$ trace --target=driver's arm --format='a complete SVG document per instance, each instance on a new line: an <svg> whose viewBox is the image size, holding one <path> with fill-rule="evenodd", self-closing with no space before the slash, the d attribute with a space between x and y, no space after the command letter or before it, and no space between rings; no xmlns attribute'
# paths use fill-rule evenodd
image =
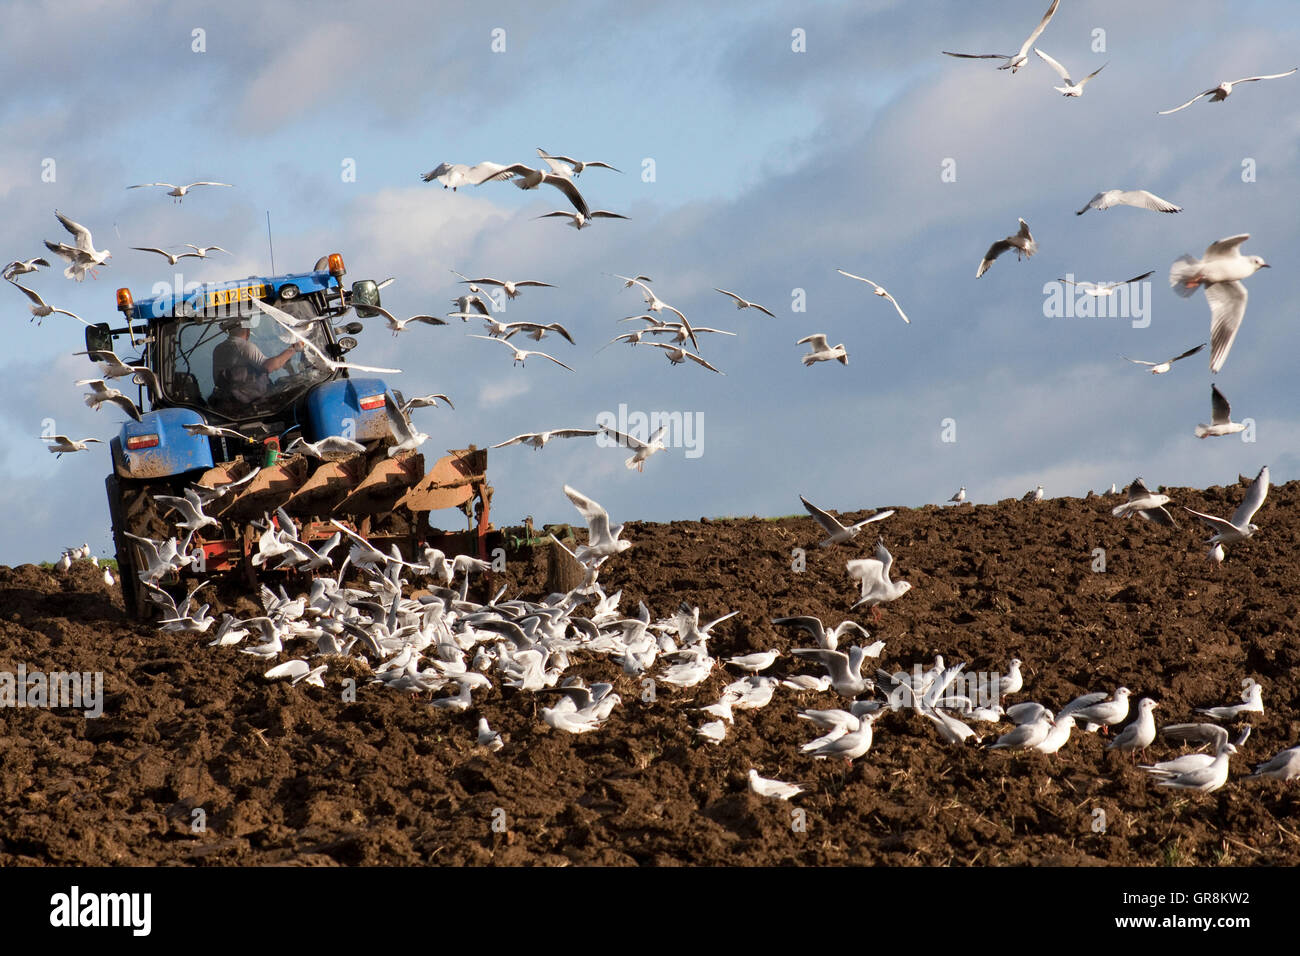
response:
<svg viewBox="0 0 1300 956"><path fill-rule="evenodd" d="M302 349L302 345L299 341L295 343L280 353L266 360L262 367L265 372L270 373L278 370L284 366L294 355Z"/></svg>

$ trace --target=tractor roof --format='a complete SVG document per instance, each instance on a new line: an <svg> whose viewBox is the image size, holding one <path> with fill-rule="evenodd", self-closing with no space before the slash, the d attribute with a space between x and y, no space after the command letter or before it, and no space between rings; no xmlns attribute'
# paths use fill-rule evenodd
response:
<svg viewBox="0 0 1300 956"><path fill-rule="evenodd" d="M250 276L243 279L203 284L196 288L191 288L179 295L171 291L136 301L130 311L130 320L146 322L172 318L175 314L204 315L206 311L248 301L252 298L278 298L284 286L294 285L301 296L326 290L332 286L338 288L338 283L326 269L302 273L287 274L276 276Z"/></svg>

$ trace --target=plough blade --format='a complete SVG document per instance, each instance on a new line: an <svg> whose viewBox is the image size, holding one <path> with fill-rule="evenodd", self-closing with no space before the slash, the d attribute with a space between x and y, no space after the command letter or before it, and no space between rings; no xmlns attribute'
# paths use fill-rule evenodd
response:
<svg viewBox="0 0 1300 956"><path fill-rule="evenodd" d="M428 473L410 488L397 504L413 511L432 511L463 506L481 493L486 484L487 449L468 449L463 450L450 450L449 456L439 459Z"/></svg>
<svg viewBox="0 0 1300 956"><path fill-rule="evenodd" d="M351 515L379 514L391 511L397 501L411 485L419 481L423 473L423 456L418 454L408 454L403 456L381 459L347 497L342 500L335 508L336 513Z"/></svg>
<svg viewBox="0 0 1300 956"><path fill-rule="evenodd" d="M274 465L262 468L258 473L218 515L229 518L253 518L271 512L283 505L306 482L308 466L307 461L301 458L290 458Z"/></svg>
<svg viewBox="0 0 1300 956"><path fill-rule="evenodd" d="M360 484L366 475L367 459L362 455L356 455L349 458L322 463L284 505L286 512L301 515L326 515L334 513L340 503Z"/></svg>

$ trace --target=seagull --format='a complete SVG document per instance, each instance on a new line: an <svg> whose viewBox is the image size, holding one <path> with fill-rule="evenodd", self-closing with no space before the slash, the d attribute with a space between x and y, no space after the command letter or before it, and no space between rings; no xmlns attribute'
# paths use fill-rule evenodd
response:
<svg viewBox="0 0 1300 956"><path fill-rule="evenodd" d="M569 175L562 175L532 168L522 164L512 164L505 167L503 171L514 177L511 181L519 188L525 190L535 189L542 185L550 185L561 191L572 204L578 215L585 217L590 215L589 207Z"/></svg>
<svg viewBox="0 0 1300 956"><path fill-rule="evenodd" d="M486 747L493 752L501 750L504 746L500 733L491 729L486 718L480 717L478 724L477 745Z"/></svg>
<svg viewBox="0 0 1300 956"><path fill-rule="evenodd" d="M861 582L861 597L852 607L864 605L875 608L878 604L895 600L901 597L911 589L911 584L905 581L891 582L888 576L894 560L882 541L877 544L874 557L849 561L847 565L849 576Z"/></svg>
<svg viewBox="0 0 1300 956"><path fill-rule="evenodd" d="M217 437L226 437L242 441L251 441L246 436L234 430L204 423L189 423L182 426L187 433L194 436Z"/></svg>
<svg viewBox="0 0 1300 956"><path fill-rule="evenodd" d="M106 586L110 587L114 586L116 582L112 573L111 569L105 566L104 570L103 579Z"/></svg>
<svg viewBox="0 0 1300 956"><path fill-rule="evenodd" d="M548 332L555 332L571 344L575 344L571 334L564 326L557 322L546 324L531 322L512 322L503 324L505 331L504 338L508 340L515 335L523 333L534 341L542 341Z"/></svg>
<svg viewBox="0 0 1300 956"><path fill-rule="evenodd" d="M1040 484L1035 489L1028 492L1022 497L1021 501L1039 501L1043 500L1044 496L1043 486Z"/></svg>
<svg viewBox="0 0 1300 956"><path fill-rule="evenodd" d="M698 355L688 351L683 347L660 342L653 342L649 345L665 350L671 364L676 365L681 364L688 359L718 374L725 374Z"/></svg>
<svg viewBox="0 0 1300 956"><path fill-rule="evenodd" d="M41 319L55 313L67 315L89 326L90 324L74 313L69 311L52 307L45 303L41 296L34 291L20 285L13 280L9 280L11 285L23 292L32 303L30 310L34 319Z"/></svg>
<svg viewBox="0 0 1300 956"><path fill-rule="evenodd" d="M1104 68L1106 64L1086 76L1076 84L1071 78L1067 69L1053 58L1035 47L1034 52L1050 66L1061 78L1066 86L1053 88L1067 97L1078 97L1082 96L1084 86Z"/></svg>
<svg viewBox="0 0 1300 956"><path fill-rule="evenodd" d="M409 318L400 320L387 310L375 305L371 305L366 307L381 316L387 321L388 327L393 333L394 337L404 330L409 323L416 322L436 326L444 326L448 324L444 319L424 314L415 315Z"/></svg>
<svg viewBox="0 0 1300 956"><path fill-rule="evenodd" d="M1170 268L1170 284L1178 295L1185 298L1192 296L1198 286L1202 286L1211 309L1212 352L1210 370L1216 374L1225 362L1244 316L1248 294L1241 280L1270 265L1258 256L1242 256L1240 246L1250 238L1249 233L1219 239L1208 247L1200 261L1189 255L1181 256Z"/></svg>
<svg viewBox="0 0 1300 956"><path fill-rule="evenodd" d="M1220 564L1224 561L1226 554L1222 544L1215 544L1207 554L1207 559L1214 561L1216 564Z"/></svg>
<svg viewBox="0 0 1300 956"><path fill-rule="evenodd" d="M49 261L43 258L35 258L27 260L13 260L3 268L2 278L10 281L20 275L37 271L39 267L50 267Z"/></svg>
<svg viewBox="0 0 1300 956"><path fill-rule="evenodd" d="M174 197L177 203L181 202L189 190L197 186L212 186L233 188L233 184L207 181L198 181L181 186L163 182L157 182L127 186L128 189L155 187L163 187L169 190L167 195Z"/></svg>
<svg viewBox="0 0 1300 956"><path fill-rule="evenodd" d="M866 629L854 621L846 620L832 629L826 629L819 618L808 616L779 618L771 620L773 625L798 627L813 635L820 649L836 650L840 639L851 630L866 641L870 636ZM881 647L872 646L866 649L865 654L869 657L877 657L883 648L883 642L877 642Z"/></svg>
<svg viewBox="0 0 1300 956"><path fill-rule="evenodd" d="M501 443L490 446L496 448L506 447L515 444L528 444L536 450L540 450L551 440L557 438L587 437L599 434L597 430L570 428L566 429L556 429L534 433L526 433L518 435Z"/></svg>
<svg viewBox="0 0 1300 956"><path fill-rule="evenodd" d="M566 484L563 491L588 524L588 543L578 547L575 557L580 563L589 564L593 559L601 560L623 552L632 546L630 541L618 540L623 528L622 524L611 526L608 513L599 503Z"/></svg>
<svg viewBox="0 0 1300 956"><path fill-rule="evenodd" d="M176 527L195 533L206 526L220 527L220 523L214 518L203 513L201 501L196 493L189 491L185 497L165 495L154 495L153 500L164 507L164 511L176 511L185 520L176 522Z"/></svg>
<svg viewBox="0 0 1300 956"><path fill-rule="evenodd" d="M775 649L726 659L725 663L730 664L748 673L757 674L771 667L780 655L779 651Z"/></svg>
<svg viewBox="0 0 1300 956"><path fill-rule="evenodd" d="M1032 748L1042 753L1055 754L1064 746L1075 726L1075 721L1073 715L1065 714L1051 721L1051 726L1046 736Z"/></svg>
<svg viewBox="0 0 1300 956"><path fill-rule="evenodd" d="M1124 281L1101 284L1086 282L1078 282L1062 277L1059 281L1075 286L1088 295L1099 297L1109 296L1114 294L1116 290L1123 286L1144 280L1154 274L1154 270Z"/></svg>
<svg viewBox="0 0 1300 956"><path fill-rule="evenodd" d="M1090 209L1104 210L1117 205L1127 205L1137 208L1166 213L1178 213L1183 209L1145 190L1132 190L1110 189L1096 194L1083 208L1077 211L1075 215L1082 215Z"/></svg>
<svg viewBox="0 0 1300 956"><path fill-rule="evenodd" d="M989 248L981 262L977 271L977 278L981 277L998 257L1010 249L1016 249L1018 259L1030 257L1037 251L1037 245L1030 232L1028 226L1024 219L1019 219L1020 228L1016 234L993 243Z"/></svg>
<svg viewBox="0 0 1300 956"><path fill-rule="evenodd" d="M1260 529L1250 520L1263 504L1268 492L1270 480L1268 466L1264 466L1248 490L1241 504L1234 513L1230 521L1185 508L1183 509L1199 518L1217 533L1206 543L1213 544L1230 544L1247 539Z"/></svg>
<svg viewBox="0 0 1300 956"><path fill-rule="evenodd" d="M643 471L645 461L654 454L666 448L662 439L667 430L667 426L662 426L645 441L618 431L608 426L602 425L601 432L621 445L633 449L634 454L625 461L626 468L630 470L634 468L639 471Z"/></svg>
<svg viewBox="0 0 1300 956"><path fill-rule="evenodd" d="M1210 102L1219 102L1227 98L1231 93L1234 86L1244 83L1285 77L1296 73L1298 68L1283 73L1243 78L1238 80L1222 82L1216 87L1199 94L1180 106L1166 111L1158 111L1158 115L1168 115L1186 108L1201 98L1207 96L1211 97Z"/></svg>
<svg viewBox="0 0 1300 956"><path fill-rule="evenodd" d="M726 726L723 720L716 720L704 724L696 729L696 734L711 743L715 744L720 743L725 739L727 731Z"/></svg>
<svg viewBox="0 0 1300 956"><path fill-rule="evenodd" d="M767 797L774 797L784 800L788 800L806 791L806 788L801 786L761 777L756 769L750 769L748 773L749 787L751 791L760 796Z"/></svg>
<svg viewBox="0 0 1300 956"><path fill-rule="evenodd" d="M852 540L859 534L862 528L871 523L890 517L895 513L893 509L878 513L849 526L843 524L830 514L814 505L801 495L801 501L808 512L823 529L831 536L820 542L820 547L827 547Z"/></svg>
<svg viewBox="0 0 1300 956"><path fill-rule="evenodd" d="M1122 722L1128 716L1130 690L1121 686L1115 692L1112 700L1104 700L1072 710L1073 704L1067 707L1062 713L1072 713L1078 721L1084 721L1087 732L1094 732L1101 727L1105 727Z"/></svg>
<svg viewBox="0 0 1300 956"><path fill-rule="evenodd" d="M317 363L333 371L346 369L383 374L400 374L400 369L373 367L335 361L327 356L315 344L298 332L294 325L296 321L293 316L260 299L253 299L254 304L280 325L293 337L303 344L304 349L312 353Z"/></svg>
<svg viewBox="0 0 1300 956"><path fill-rule="evenodd" d="M697 351L699 350L699 345L685 316L681 311L661 300L646 282L637 279L615 274L615 277L623 280L627 283L637 286L641 292L648 311L656 313L666 309L676 314L683 324L691 340Z"/></svg>
<svg viewBox="0 0 1300 956"><path fill-rule="evenodd" d="M557 166L552 160L567 164L571 167L571 175L575 177L580 175L586 167L596 167L605 168L618 172L622 172L609 164L598 161L579 161L565 156L548 154L539 147L536 149L538 154L551 168L557 175L565 175L570 174L563 166Z"/></svg>
<svg viewBox="0 0 1300 956"><path fill-rule="evenodd" d="M489 285L502 287L508 298L513 300L520 294L519 289L526 287L543 287L554 288L552 284L547 283L536 280L518 280L508 281L489 277L473 279L464 279L462 283ZM470 291L479 291L474 289Z"/></svg>
<svg viewBox="0 0 1300 956"><path fill-rule="evenodd" d="M846 271L837 269L837 272L845 276L868 284L873 287L875 295L885 298L893 305L898 313L905 323L910 324L910 320L903 311L895 299L884 288L873 281L863 277L848 273Z"/></svg>
<svg viewBox="0 0 1300 956"><path fill-rule="evenodd" d="M952 503L956 503L960 504L966 500L966 486L961 486L958 491L948 501Z"/></svg>
<svg viewBox="0 0 1300 956"><path fill-rule="evenodd" d="M627 220L627 216L604 210L595 210L586 215L579 212L554 211L534 218L564 217L570 220L568 224L576 229L580 230L592 224L592 220L599 218L613 218Z"/></svg>
<svg viewBox="0 0 1300 956"><path fill-rule="evenodd" d="M1226 783L1229 771L1229 763L1231 755L1237 753L1237 748L1231 743L1224 743L1209 765L1201 769L1195 769L1166 776L1158 782L1158 786L1190 790L1206 793L1215 791Z"/></svg>
<svg viewBox="0 0 1300 956"><path fill-rule="evenodd" d="M1152 493L1145 484L1142 478L1138 477L1126 489L1128 497L1126 502L1112 509L1112 516L1125 517L1135 513L1144 519L1166 527L1178 527L1177 523L1164 506L1172 500L1166 495Z"/></svg>
<svg viewBox="0 0 1300 956"><path fill-rule="evenodd" d="M1262 700L1262 686L1252 681L1248 686L1242 696L1243 703L1238 704L1196 709L1197 713L1202 713L1217 720L1233 720L1245 713L1264 713L1264 706Z"/></svg>
<svg viewBox="0 0 1300 956"><path fill-rule="evenodd" d="M55 214L66 230L75 237L75 246L69 246L63 243L53 243L45 241L46 247L69 263L64 272L65 277L82 282L87 271L97 278L94 267L104 265L111 256L111 252L107 249L100 251L94 250L91 232L83 226L67 218L55 209Z"/></svg>
<svg viewBox="0 0 1300 956"><path fill-rule="evenodd" d="M170 253L162 249L155 247L130 247L134 250L141 251L154 252L166 258L171 266L175 266L180 259L188 257L203 258L194 252L176 254Z"/></svg>
<svg viewBox="0 0 1300 956"><path fill-rule="evenodd" d="M819 362L836 361L847 367L848 361L847 351L843 343L830 347L825 334L813 334L799 340L794 344L810 344L810 352L802 356L802 363L807 367Z"/></svg>
<svg viewBox="0 0 1300 956"><path fill-rule="evenodd" d="M1010 69L1013 74L1028 63L1028 52L1038 38L1043 32L1059 6L1060 0L1052 0L1051 4L1041 21L1021 46L1018 52L1013 55L989 54L975 54L953 53L946 51L941 51L946 55L963 58L994 58L1003 59L1008 61L997 69L1003 70Z"/></svg>
<svg viewBox="0 0 1300 956"><path fill-rule="evenodd" d="M858 720L858 726L822 744L818 747L808 752L817 759L840 758L848 762L865 755L872 745L873 733L872 729L875 718L882 712L878 711L874 714L866 715Z"/></svg>
<svg viewBox="0 0 1300 956"><path fill-rule="evenodd" d="M296 439L286 447L285 454L302 453L321 460L330 460L355 454L365 453L365 446L355 441L339 436L328 436L314 443L309 443L300 437Z"/></svg>
<svg viewBox="0 0 1300 956"><path fill-rule="evenodd" d="M853 647L846 653L841 650L830 650L826 648L794 648L791 653L798 657L810 657L820 661L831 679L831 688L842 697L853 698L876 687L873 679L862 677L862 662L871 656L867 652L868 648Z"/></svg>
<svg viewBox="0 0 1300 956"><path fill-rule="evenodd" d="M218 251L226 254L231 255L229 251L219 246L201 246L185 243L186 246L194 250L196 256L202 259L207 258L209 253L214 251Z"/></svg>
<svg viewBox="0 0 1300 956"><path fill-rule="evenodd" d="M513 353L512 365L518 364L522 367L527 357L533 355L537 355L547 359L565 368L570 371L574 371L571 367L546 353L540 351L519 349L503 339L474 334L468 336L500 343L511 349Z"/></svg>
<svg viewBox="0 0 1300 956"><path fill-rule="evenodd" d="M477 313L487 317L491 315L488 303L480 296L475 294L461 296L451 300L457 305L457 311L454 315L461 317L464 322L474 315L469 311L473 309Z"/></svg>
<svg viewBox="0 0 1300 956"><path fill-rule="evenodd" d="M408 415L396 403L393 395L385 394L385 409L391 431L397 442L388 449L388 456L392 457L401 451L413 451L425 442L430 436L417 430L412 424Z"/></svg>
<svg viewBox="0 0 1300 956"><path fill-rule="evenodd" d="M1215 751L1215 756L1205 753L1188 754L1175 759L1141 767L1151 775L1164 780L1183 779L1183 783L1174 785L1184 789L1202 789L1201 786L1183 786L1188 783L1212 783L1217 779L1218 783L1208 789L1215 789L1227 781L1227 759L1220 760L1244 744L1250 730L1247 726L1234 743L1229 742L1228 732L1218 725L1209 723L1187 723L1167 726L1161 729L1161 734L1185 742L1211 745ZM1196 778L1188 775L1199 774Z"/></svg>
<svg viewBox="0 0 1300 956"><path fill-rule="evenodd" d="M1170 371L1174 362L1187 358L1198 353L1204 349L1207 344L1203 343L1178 355L1159 363L1132 359L1121 355L1120 357L1134 364L1145 366L1150 368L1152 374L1163 374Z"/></svg>
<svg viewBox="0 0 1300 956"><path fill-rule="evenodd" d="M1243 423L1236 423L1231 421L1231 409L1228 401L1218 389L1216 385L1212 384L1212 421L1210 425L1198 424L1195 429L1195 436L1202 439L1212 436L1225 436L1243 431L1247 426Z"/></svg>
<svg viewBox="0 0 1300 956"><path fill-rule="evenodd" d="M1043 709L1035 719L1020 725L1001 736L989 749L1006 749L1023 750L1036 748L1045 741L1053 727L1053 716L1050 710Z"/></svg>
<svg viewBox="0 0 1300 956"><path fill-rule="evenodd" d="M1283 781L1287 781L1300 777L1300 746L1295 746L1281 751L1271 759L1258 765L1251 777L1269 777Z"/></svg>
<svg viewBox="0 0 1300 956"><path fill-rule="evenodd" d="M142 420L141 412L134 402L120 391L116 389L107 387L102 379L89 379L76 382L80 385L89 385L93 391L84 395L85 404L97 411L103 403L112 403L123 409L133 419L138 422Z"/></svg>
<svg viewBox="0 0 1300 956"><path fill-rule="evenodd" d="M108 379L140 374L148 372L152 376L152 371L144 366L128 364L121 359L112 350L91 350L72 353L77 356L87 355L92 361L99 363L103 378Z"/></svg>
<svg viewBox="0 0 1300 956"><path fill-rule="evenodd" d="M1158 706L1157 702L1149 698L1144 698L1139 701L1137 719L1123 730L1107 745L1107 749L1115 749L1123 751L1144 750L1155 740L1156 728L1152 711Z"/></svg>
<svg viewBox="0 0 1300 956"><path fill-rule="evenodd" d="M489 162L483 162L471 167L463 164L450 164L445 162L421 177L424 182L439 181L446 188L456 191L460 185L480 185L486 182L509 180L513 174L506 172L506 167L500 164Z"/></svg>
<svg viewBox="0 0 1300 956"><path fill-rule="evenodd" d="M737 309L753 308L771 317L775 318L774 314L766 308L756 303L747 300L735 293L720 289L715 287L715 291L730 297L735 301Z"/></svg>
<svg viewBox="0 0 1300 956"><path fill-rule="evenodd" d="M98 438L85 438L76 441L62 434L52 436L41 436L42 440L53 443L48 446L48 452L56 454L57 458L61 458L63 454L86 450L88 443L104 443Z"/></svg>
<svg viewBox="0 0 1300 956"><path fill-rule="evenodd" d="M405 399L399 393L395 393L399 405L404 413L408 413L414 409L429 407L437 407L438 400L443 401L454 410L454 406L446 395L439 393Z"/></svg>

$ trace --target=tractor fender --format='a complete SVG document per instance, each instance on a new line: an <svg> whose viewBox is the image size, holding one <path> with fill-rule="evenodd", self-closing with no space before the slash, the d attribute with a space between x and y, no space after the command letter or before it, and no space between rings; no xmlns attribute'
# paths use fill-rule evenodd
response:
<svg viewBox="0 0 1300 956"><path fill-rule="evenodd" d="M381 439L391 434L385 404L385 397L388 391L384 380L377 378L347 378L324 383L313 389L307 398L307 420L304 425L310 441L314 442L330 436L339 436L362 442Z"/></svg>
<svg viewBox="0 0 1300 956"><path fill-rule="evenodd" d="M122 477L141 479L166 477L200 469L208 469L214 466L210 440L204 435L191 435L182 427L187 424L203 423L204 419L198 412L187 408L166 408L144 413L140 422L128 421L124 423L119 435L111 444L115 472Z"/></svg>

